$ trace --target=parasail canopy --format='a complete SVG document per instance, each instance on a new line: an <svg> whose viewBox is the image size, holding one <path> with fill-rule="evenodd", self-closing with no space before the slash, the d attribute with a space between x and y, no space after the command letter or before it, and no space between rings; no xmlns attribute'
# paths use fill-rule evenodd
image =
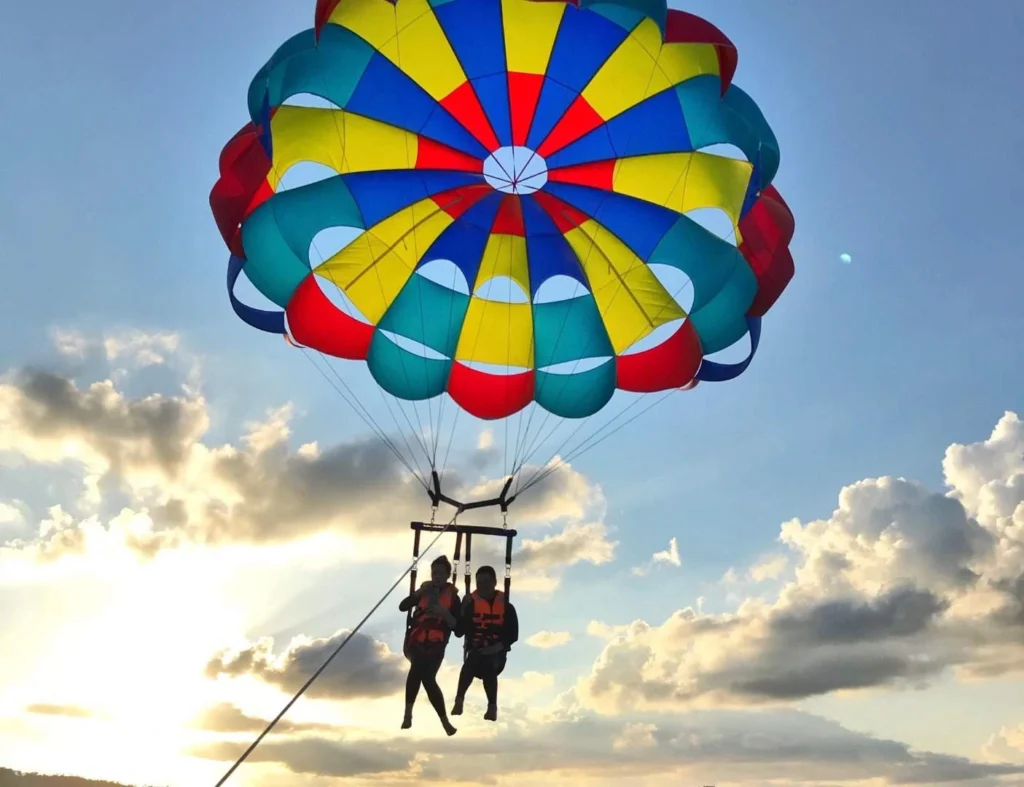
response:
<svg viewBox="0 0 1024 787"><path fill-rule="evenodd" d="M314 27L288 40L255 76L248 93L249 122L225 147L210 205L231 253L227 281L235 311L246 323L330 356L363 362L379 388L405 402L448 396L463 410L483 419L506 418L531 404L568 420L586 418L602 410L617 390L647 393L730 379L745 371L758 346L762 319L793 276L791 211L771 184L779 165L779 144L754 100L732 83L738 52L722 32L704 20L651 0L318 0ZM282 188L284 174L303 161L331 169L331 176L296 188ZM339 226L360 233L340 250L319 259L316 237ZM233 290L242 273L278 310L257 309L240 302ZM731 238L720 237L692 217L702 209L718 209L732 226ZM717 363L705 358L749 336L750 352L741 362ZM684 297L669 288L664 270L681 273L690 289ZM721 155L723 144L742 155Z"/></svg>

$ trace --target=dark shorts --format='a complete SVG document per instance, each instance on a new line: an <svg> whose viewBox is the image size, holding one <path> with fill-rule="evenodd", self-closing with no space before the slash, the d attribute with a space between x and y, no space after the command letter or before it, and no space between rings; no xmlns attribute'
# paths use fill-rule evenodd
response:
<svg viewBox="0 0 1024 787"><path fill-rule="evenodd" d="M446 651L447 642L429 643L420 643L414 642L410 631L406 637L403 649L403 653L408 660L413 663L421 663L428 664L434 662L440 663L443 659Z"/></svg>
<svg viewBox="0 0 1024 787"><path fill-rule="evenodd" d="M481 654L477 651L469 651L466 657L465 666L475 678L482 679L488 677L496 677L502 673L505 667L507 658L507 652L503 651L497 654Z"/></svg>
<svg viewBox="0 0 1024 787"><path fill-rule="evenodd" d="M426 665L435 663L439 664L443 661L445 653L445 647L442 645L426 645L408 644L404 651L404 655L410 663Z"/></svg>

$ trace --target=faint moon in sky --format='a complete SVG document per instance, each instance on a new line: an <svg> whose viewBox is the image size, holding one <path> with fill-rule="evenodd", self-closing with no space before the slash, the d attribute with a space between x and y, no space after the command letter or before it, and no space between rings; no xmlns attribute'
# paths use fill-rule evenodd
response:
<svg viewBox="0 0 1024 787"><path fill-rule="evenodd" d="M840 254L840 261L845 264L849 264L853 261L851 255L847 253Z"/></svg>

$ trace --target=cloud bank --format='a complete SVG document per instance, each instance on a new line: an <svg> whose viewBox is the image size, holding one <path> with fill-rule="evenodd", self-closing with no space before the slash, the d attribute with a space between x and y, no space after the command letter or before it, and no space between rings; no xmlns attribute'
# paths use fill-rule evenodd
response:
<svg viewBox="0 0 1024 787"><path fill-rule="evenodd" d="M212 424L208 402L196 389L186 386L179 395L127 396L111 379L82 384L69 377L45 370L21 370L0 378L0 454L36 466L77 468L83 482L78 514L66 506L53 506L39 524L36 537L9 542L0 555L47 561L86 554L93 548L123 547L141 559L186 546L213 547L240 545L273 546L328 532L354 538L406 537L408 520L422 518L427 500L421 486L384 444L375 437L323 447L316 443L291 446L291 405L271 410L263 421L251 424L236 444L211 445L207 439ZM612 560L615 546L601 520L604 502L599 490L569 466L561 466L516 503L515 516L526 522L567 523L564 529L536 539L522 538L516 561L523 569L519 590L545 592L557 587L562 569L580 561L598 564ZM457 469L446 474L447 490L459 499L470 499L495 494L502 480L474 481ZM11 501L0 504L0 524L22 524L26 513ZM117 514L102 516L99 503L116 493L128 502ZM137 337L126 346L148 348L154 344ZM389 516L382 524L380 501L387 500ZM481 545L479 557L489 557L488 547ZM70 353L78 346L64 335ZM175 344L156 342L165 352ZM120 344L107 352L128 352ZM479 451L492 449L484 440Z"/></svg>
<svg viewBox="0 0 1024 787"><path fill-rule="evenodd" d="M950 446L943 461L947 490L939 494L906 479L887 477L864 480L843 488L831 517L806 523L794 520L782 525L779 539L794 567L792 579L784 584L773 602L747 598L730 614L704 614L690 608L680 609L658 626L639 620L621 628L605 628L609 640L591 672L577 688L590 707L609 713L635 709L774 704L845 690L925 686L949 669L969 677L992 677L1024 671L1024 428L1014 413L1006 413L983 443ZM761 580L783 573L783 557L750 572Z"/></svg>

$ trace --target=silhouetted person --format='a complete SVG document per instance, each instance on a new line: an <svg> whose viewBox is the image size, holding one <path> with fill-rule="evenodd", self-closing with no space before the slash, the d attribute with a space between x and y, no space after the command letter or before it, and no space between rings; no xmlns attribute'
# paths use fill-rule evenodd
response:
<svg viewBox="0 0 1024 787"><path fill-rule="evenodd" d="M480 678L483 683L488 705L484 718L496 722L498 678L505 666L507 656L512 644L518 640L518 618L514 606L506 600L504 593L496 590L496 572L491 566L481 566L476 573L476 590L463 601L457 635L465 637L465 659L459 678L457 693L451 715L461 715L466 692L475 678Z"/></svg>
<svg viewBox="0 0 1024 787"><path fill-rule="evenodd" d="M410 729L412 722L412 712L421 683L425 689L429 700L449 736L457 732L448 719L443 694L435 678L444 659L446 646L457 623L456 615L461 606L457 588L448 580L452 572L451 564L446 556L440 556L431 563L431 579L400 603L399 610L405 612L414 608L413 617L404 645L404 653L410 664L406 685L406 705L402 729Z"/></svg>

